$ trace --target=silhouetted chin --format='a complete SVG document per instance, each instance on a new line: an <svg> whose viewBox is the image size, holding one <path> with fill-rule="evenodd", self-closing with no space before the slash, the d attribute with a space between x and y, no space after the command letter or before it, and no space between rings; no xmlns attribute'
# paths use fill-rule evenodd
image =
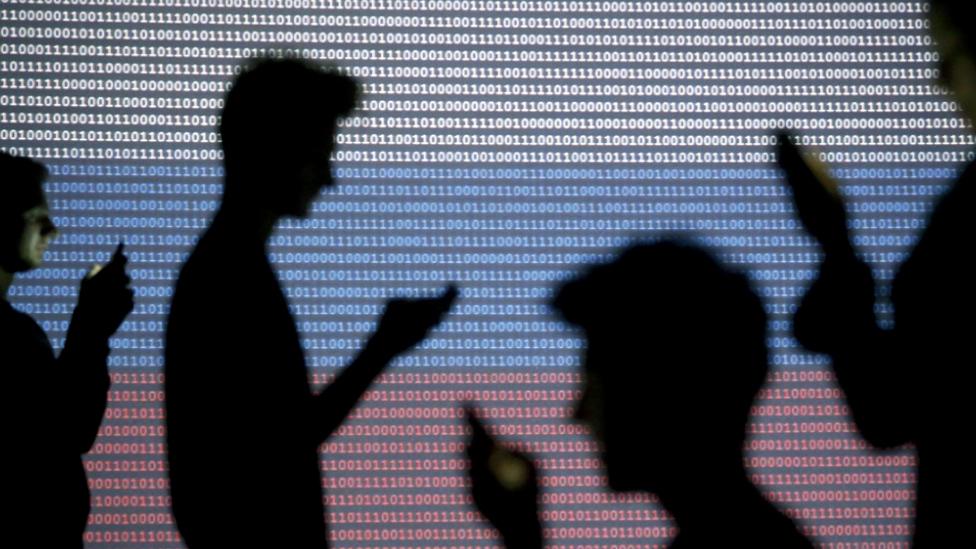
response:
<svg viewBox="0 0 976 549"><path fill-rule="evenodd" d="M311 201L305 201L299 197L295 197L291 200L283 201L275 205L277 212L280 217L306 219L311 211Z"/></svg>
<svg viewBox="0 0 976 549"><path fill-rule="evenodd" d="M308 218L312 210L313 205L319 197L321 193L321 189L315 192L312 196L299 198L297 203L291 208L287 215L297 218L302 219ZM321 188L324 189L328 189L333 185L326 185Z"/></svg>

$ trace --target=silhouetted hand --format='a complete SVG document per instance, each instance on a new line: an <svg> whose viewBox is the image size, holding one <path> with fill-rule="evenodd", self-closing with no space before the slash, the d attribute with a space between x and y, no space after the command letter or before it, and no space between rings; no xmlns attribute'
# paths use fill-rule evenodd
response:
<svg viewBox="0 0 976 549"><path fill-rule="evenodd" d="M389 301L375 333L367 344L369 349L390 359L412 348L425 338L430 329L437 325L450 308L458 293L457 287L450 285L445 290L442 295L436 298L408 299L394 299Z"/></svg>
<svg viewBox="0 0 976 549"><path fill-rule="evenodd" d="M538 496L537 475L531 460L524 455L497 444L474 414L470 408L465 407L466 419L473 432L467 451L471 466L470 475L474 502L481 513L498 529L508 548L537 548L542 546L542 532L538 517L537 500Z"/></svg>
<svg viewBox="0 0 976 549"><path fill-rule="evenodd" d="M786 176L786 181L792 190L794 203L799 218L807 230L821 245L827 254L851 252L846 223L846 215L842 199L837 192L836 183L829 175L826 168L816 158L803 155L787 134L781 132L778 136L778 161Z"/></svg>
<svg viewBox="0 0 976 549"><path fill-rule="evenodd" d="M78 303L72 318L72 327L90 337L106 339L116 332L121 324L134 307L134 292L129 286L131 280L125 270L127 259L123 252L124 244L120 242L110 261L103 267L95 265L82 280Z"/></svg>

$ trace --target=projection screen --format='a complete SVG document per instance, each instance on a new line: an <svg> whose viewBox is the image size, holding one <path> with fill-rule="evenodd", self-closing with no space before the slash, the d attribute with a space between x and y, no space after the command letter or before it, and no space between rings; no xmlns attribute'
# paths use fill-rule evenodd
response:
<svg viewBox="0 0 976 549"><path fill-rule="evenodd" d="M271 258L293 310L313 384L325 384L356 354L390 296L430 295L452 280L462 292L449 317L420 347L392 364L320 454L331 541L333 547L492 547L500 543L467 495L461 401L475 402L498 437L534 454L541 474L543 523L551 547L655 547L674 537L675 525L653 497L611 494L591 438L569 415L579 392L581 335L560 322L547 305L558 283L636 238L690 237L714 250L725 263L747 272L769 313L770 377L754 405L743 456L752 480L817 543L825 547L907 547L912 525L916 457L912 448L875 451L859 436L825 357L802 351L791 335L790 318L822 255L798 225L773 154L773 131L792 129L830 165L848 202L855 243L885 288L938 198L972 154L971 130L938 78L924 3L807 1L357 0L40 0L0 4L0 149L37 158L50 168L47 193L59 234L41 267L17 279L9 301L41 322L58 350L77 296L78 281L91 263L106 262L119 239L126 242L137 305L112 342L110 403L95 445L84 460L93 502L85 539L89 547L181 547L169 507L163 425L162 336L176 272L216 208L223 178L216 126L223 95L241 61L259 55L288 53L334 64L363 84L357 111L340 125L333 167L337 186L324 192L307 221L284 221L271 240ZM882 290L878 314L886 322L891 309ZM653 425L634 424L653 440Z"/></svg>

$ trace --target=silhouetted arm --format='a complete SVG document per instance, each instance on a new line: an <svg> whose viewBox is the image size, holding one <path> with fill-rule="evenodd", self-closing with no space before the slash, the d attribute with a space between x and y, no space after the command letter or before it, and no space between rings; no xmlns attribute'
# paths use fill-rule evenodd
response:
<svg viewBox="0 0 976 549"><path fill-rule="evenodd" d="M110 382L107 365L109 351L108 338L88 333L74 321L68 331L64 347L57 360L57 368L66 401L62 419L67 427L66 431L72 438L72 444L80 454L89 451L96 437L105 409Z"/></svg>
<svg viewBox="0 0 976 549"><path fill-rule="evenodd" d="M910 372L915 368L917 350L907 335L880 329L874 315L875 286L870 267L858 259L850 242L843 203L826 169L813 158L804 158L788 136L780 135L779 161L791 189L797 214L805 227L821 246L825 256L817 278L806 293L794 319L794 333L801 344L809 350L829 354L838 382L845 393L853 416L862 435L874 445L885 447L904 444L912 438L912 419L916 416Z"/></svg>
<svg viewBox="0 0 976 549"><path fill-rule="evenodd" d="M805 348L830 355L838 383L844 391L854 420L865 439L875 446L888 447L904 444L912 439L912 426L918 412L915 407L917 400L911 372L919 367L917 353L907 333L879 328L874 315L874 283L870 268L851 253L827 253L818 277L807 292L794 318L794 334Z"/></svg>
<svg viewBox="0 0 976 549"><path fill-rule="evenodd" d="M315 416L314 420L317 440L324 441L339 427L375 379L393 358L379 349L373 349L367 345L352 363L347 366L336 378L314 398Z"/></svg>
<svg viewBox="0 0 976 549"><path fill-rule="evenodd" d="M429 330L438 324L457 296L457 290L453 285L448 287L440 297L427 299L395 299L390 301L376 331L353 362L314 399L314 420L318 441L325 441L339 426L374 380L395 357L420 343L426 336Z"/></svg>
<svg viewBox="0 0 976 549"><path fill-rule="evenodd" d="M66 406L63 420L68 425L79 453L86 453L93 444L106 407L107 393L110 383L107 366L109 351L109 339L116 331L133 307L133 291L128 287L130 280L125 271L127 259L123 253L124 245L120 243L110 261L104 268L95 268L82 280L78 303L72 316L63 350L57 360L59 371L64 380Z"/></svg>

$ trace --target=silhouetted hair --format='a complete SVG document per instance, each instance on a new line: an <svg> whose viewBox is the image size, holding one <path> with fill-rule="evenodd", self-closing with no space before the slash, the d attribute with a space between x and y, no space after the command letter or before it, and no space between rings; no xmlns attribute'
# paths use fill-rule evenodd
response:
<svg viewBox="0 0 976 549"><path fill-rule="evenodd" d="M561 288L553 304L567 322L582 327L588 339L599 338L637 359L617 363L601 362L602 376L640 385L657 382L664 376L676 382L676 387L695 386L702 396L715 399L724 407L731 401L736 403L738 419L744 422L748 415L748 403L764 382L767 371L765 311L743 275L725 270L709 253L700 248L671 241L630 246L610 263L596 266ZM617 368L629 368L625 371L612 371Z"/></svg>
<svg viewBox="0 0 976 549"><path fill-rule="evenodd" d="M337 118L347 115L354 109L357 93L356 81L332 69L297 58L260 58L252 60L243 67L226 96L219 127L228 171L241 168L249 171L288 158L290 153L320 142L325 131L331 138L332 126ZM277 167L273 165L267 168L272 174Z"/></svg>
<svg viewBox="0 0 976 549"><path fill-rule="evenodd" d="M19 222L20 214L38 205L45 203L45 198L43 190L43 183L49 173L44 165L30 158L12 155L6 152L0 151L0 200L0 222L7 222L14 218Z"/></svg>

